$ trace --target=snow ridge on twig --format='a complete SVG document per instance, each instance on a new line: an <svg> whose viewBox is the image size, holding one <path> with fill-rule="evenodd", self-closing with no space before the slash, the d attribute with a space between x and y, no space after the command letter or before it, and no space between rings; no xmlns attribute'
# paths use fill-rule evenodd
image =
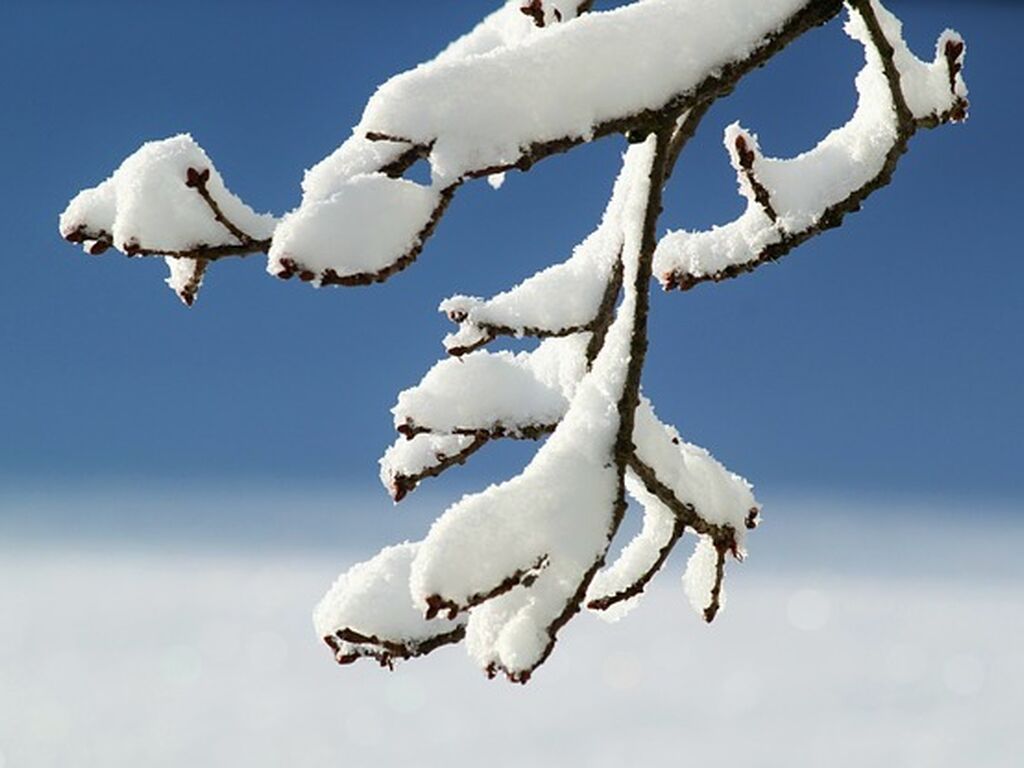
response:
<svg viewBox="0 0 1024 768"><path fill-rule="evenodd" d="M856 78L858 104L851 119L808 152L787 160L765 156L756 135L733 123L724 138L747 210L734 222L702 232L673 231L657 239L663 187L711 104L799 35L831 19L844 5L838 0L729 0L710 5L698 0L643 0L600 14L580 0L510 0L432 60L387 82L373 95L349 140L304 175L300 205L281 219L257 214L230 192L204 151L187 135L144 145L103 183L76 196L60 218L60 234L96 255L113 247L130 256L163 256L171 269L168 284L191 306L211 266L221 258L265 252L270 274L320 285L361 285L385 280L415 261L463 183L485 176L500 187L500 175L605 136L623 135L629 146L598 227L563 260L489 299L456 294L439 307L458 328L443 340L448 355L399 396L393 411L396 440L380 460L380 479L395 502L500 439L544 441L522 473L449 505L422 540L392 546L341 574L315 610L314 628L342 665L367 657L386 667L463 641L470 656L489 675L526 683L551 654L565 624L583 608L616 620L632 609L688 531L696 538L682 582L689 604L708 622L724 607L727 562L745 558L747 534L759 523L760 508L749 483L659 419L641 387L652 277L680 290L750 272L841 222L890 178L916 131L967 118L967 90L962 75L965 45L954 31L941 34L933 62L917 60L903 41L900 22L876 0L849 0L846 32L865 48L865 65ZM607 563L631 498L644 517L639 532ZM529 350L516 353L485 348L501 336L537 339ZM421 160L431 166L428 184L403 178Z"/></svg>

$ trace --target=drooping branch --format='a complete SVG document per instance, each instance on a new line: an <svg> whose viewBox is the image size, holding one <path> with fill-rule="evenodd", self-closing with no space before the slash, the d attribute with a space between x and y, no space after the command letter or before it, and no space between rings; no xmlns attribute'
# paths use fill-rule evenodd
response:
<svg viewBox="0 0 1024 768"><path fill-rule="evenodd" d="M460 642L465 637L465 623L458 620L426 619L408 603L408 581L411 564L420 547L421 543L406 543L386 548L369 561L355 565L340 576L314 612L314 621L318 634L331 649L338 664L349 664L361 658L371 658L390 669L395 661L421 656L446 645Z"/></svg>
<svg viewBox="0 0 1024 768"><path fill-rule="evenodd" d="M371 635L364 635L354 630L346 628L338 629L332 634L324 637L324 641L333 651L338 664L345 665L352 663L362 658L373 658L383 667L393 669L395 660L406 660L423 656L443 646L460 643L465 638L465 627L460 625L449 631L414 641L392 640Z"/></svg>
<svg viewBox="0 0 1024 768"><path fill-rule="evenodd" d="M550 653L561 627L577 612L621 517L619 469L615 466L617 437L621 426L617 408L629 374L621 363L631 352L638 300L634 293L643 248L653 251L653 237L643 237L656 156L662 168L664 156L656 151L659 143L653 138L630 149L623 173L632 190L620 220L626 234L623 250L625 297L593 365L576 387L567 413L523 473L507 482L461 500L438 519L424 543L424 550L413 563L411 590L427 611L470 611L466 637L469 651L485 669L504 672L509 678L523 683ZM465 553L469 546L474 553L472 569L452 568L455 551ZM517 639L524 632L533 638L525 655ZM531 570L541 556L546 565L539 573ZM530 573L530 584L523 584L523 573ZM521 649L510 655L512 646Z"/></svg>
<svg viewBox="0 0 1024 768"><path fill-rule="evenodd" d="M678 520L696 533L710 537L714 541L722 543L730 550L737 550L736 529L731 526L710 523L699 514L693 505L680 500L672 489L659 478L655 470L633 454L628 465L642 483L645 489L673 512Z"/></svg>
<svg viewBox="0 0 1024 768"><path fill-rule="evenodd" d="M698 514L692 505L680 501L673 491L658 478L654 470L634 456L630 465L647 490L675 514L679 525L690 528L702 536L702 542L709 542L714 553L713 576L710 580L705 576L708 560L699 544L689 564L686 581L690 596L695 608L699 609L708 623L712 622L721 608L722 592L725 570L725 560L727 553L737 558L743 558L737 539L737 530L731 526L710 524ZM752 527L756 518L756 510L752 509L748 518Z"/></svg>
<svg viewBox="0 0 1024 768"><path fill-rule="evenodd" d="M411 565L410 590L426 617L460 619L468 613L465 638L469 652L491 677L502 673L512 681L525 682L552 651L562 627L586 604L597 611L630 605L664 563L687 527L699 536L684 577L685 594L707 622L714 619L724 603L726 558L743 559L745 532L756 525L759 511L749 485L659 421L639 390L645 354L649 283L657 256L655 234L662 188L683 145L695 129L708 104L696 101L672 115L624 129L632 143L623 172L624 205L609 215L610 227L622 235L618 248L621 278L605 270L599 283L602 300L589 302L583 323L496 322L501 302L456 297L445 308L460 327L456 352L483 345L500 333L530 331L541 338L563 330L566 342L590 332L582 372L576 362L569 385L561 387L566 408L545 421L555 429L522 475L457 502L438 519ZM762 157L753 135L732 127L727 141L743 190L750 202L744 227L783 236L819 226L818 218L794 205L793 188L779 182L802 168ZM454 447L474 450L505 429L506 418L494 420L495 407L455 418L455 407L437 407L442 399L417 397L418 405L395 424L415 439L464 440ZM643 530L609 569L602 571L609 547L624 514L627 472L647 512ZM855 116L854 128L875 127L895 141L900 137L898 97L890 96L880 112L878 98L866 100L867 109ZM945 77L960 99L959 61L963 51L951 36L946 40ZM916 125L956 114L958 106L922 112L920 99L904 99ZM855 37L874 40L879 30L892 35L892 19L874 16L876 31L864 13L862 34L853 26ZM881 72L883 87L888 82L880 53L868 54L868 69L858 80L859 91ZM545 279L557 284L558 271L534 277L510 293L521 299ZM444 177L442 136L430 137L433 171ZM539 423L530 407L527 418L511 418L512 425ZM898 73L906 69L895 46L889 55ZM445 465L443 452L423 466ZM865 182L845 167L854 188Z"/></svg>
<svg viewBox="0 0 1024 768"><path fill-rule="evenodd" d="M399 439L381 459L381 478L396 501L498 438L547 439L522 474L457 501L439 517L424 540L392 547L344 572L315 611L316 630L342 664L369 657L386 666L461 641L486 673L525 683L552 652L563 626L584 606L604 612L633 605L689 527L699 538L683 579L691 604L710 622L723 606L726 558L743 559L746 531L756 525L759 509L748 484L659 420L641 392L652 275L677 288L747 272L838 223L874 190L886 184L915 130L966 117L962 39L944 32L933 64L919 63L902 42L898 22L874 0L851 0L850 34L865 45L867 65L856 81L861 100L852 120L811 152L789 161L765 158L753 134L731 126L726 143L749 207L741 220L708 233L673 233L656 242L664 184L710 106L797 36L839 12L840 0L731 0L709 14L703 3L637 3L567 24L592 4L570 0L511 0L427 64L387 82L371 100L351 138L304 176L302 205L281 220L256 214L228 191L206 154L186 136L144 146L101 185L78 195L61 218L61 234L96 254L115 246L129 255L169 256L170 286L190 305L212 260L266 251L269 273L321 285L362 285L382 281L414 262L463 183L468 180L519 169L601 137L622 133L631 145L601 225L563 262L490 299L456 296L441 307L460 328L445 340L450 354L393 408ZM626 492L644 506L644 528L609 568L604 564L627 509ZM534 351L518 355L478 349L501 335L543 338ZM420 160L431 165L429 185L405 178ZM839 178L841 195L806 181Z"/></svg>
<svg viewBox="0 0 1024 768"><path fill-rule="evenodd" d="M640 532L624 547L617 560L611 566L597 573L590 586L586 605L591 611L605 612L614 607L629 603L642 594L647 585L660 570L685 530L685 523L655 497L647 493L630 470L626 477L627 488L631 497L643 507L643 523ZM618 618L626 611L620 608L613 618Z"/></svg>
<svg viewBox="0 0 1024 768"><path fill-rule="evenodd" d="M630 221L628 212L624 223L626 228L625 249L638 248L631 275L626 274L626 296L618 311L632 313L629 323L628 361L621 393L617 403L618 425L612 449L615 466L617 490L603 548L591 566L584 574L576 591L566 602L564 607L547 628L548 642L536 661L525 669L503 669L511 681L527 682L534 669L544 663L554 649L559 631L581 608L593 578L604 565L606 553L620 526L626 511L625 484L626 470L633 451L633 435L636 411L640 401L640 382L648 343L647 324L649 307L652 260L657 241L657 224L662 208L662 193L667 174L671 128L675 121L674 115L671 121L666 121L646 143L653 145L640 223ZM633 237L639 236L639 243L630 245L630 228L634 228Z"/></svg>
<svg viewBox="0 0 1024 768"><path fill-rule="evenodd" d="M380 480L396 503L401 501L425 479L439 476L449 468L463 464L492 439L490 435L444 435L418 434L409 439L402 436L385 453L380 462Z"/></svg>
<svg viewBox="0 0 1024 768"><path fill-rule="evenodd" d="M171 275L165 281L187 306L192 306L197 296L210 260L203 258L196 259L167 257L166 261Z"/></svg>

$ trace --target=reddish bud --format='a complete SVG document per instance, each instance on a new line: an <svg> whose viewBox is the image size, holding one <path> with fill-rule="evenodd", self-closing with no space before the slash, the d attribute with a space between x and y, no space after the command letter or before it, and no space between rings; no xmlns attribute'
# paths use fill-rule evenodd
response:
<svg viewBox="0 0 1024 768"><path fill-rule="evenodd" d="M104 253L110 248L111 244L109 240L98 239L89 244L86 250L89 255L98 256Z"/></svg>
<svg viewBox="0 0 1024 768"><path fill-rule="evenodd" d="M87 239L85 233L85 225L81 225L68 232L63 234L64 239L68 242L76 244L81 244Z"/></svg>
<svg viewBox="0 0 1024 768"><path fill-rule="evenodd" d="M187 169L186 178L186 186L190 188L198 188L203 187L210 177L210 169L205 169L201 171L195 168L191 167Z"/></svg>
<svg viewBox="0 0 1024 768"><path fill-rule="evenodd" d="M747 142L746 137L742 135L738 135L735 141L735 146L741 167L746 170L751 170L756 156L753 150L749 146Z"/></svg>

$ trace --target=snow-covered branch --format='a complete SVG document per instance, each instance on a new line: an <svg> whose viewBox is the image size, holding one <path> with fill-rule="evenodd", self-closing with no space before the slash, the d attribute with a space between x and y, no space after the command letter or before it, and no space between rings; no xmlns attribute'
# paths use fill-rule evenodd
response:
<svg viewBox="0 0 1024 768"><path fill-rule="evenodd" d="M355 566L340 576L314 612L314 620L317 630L334 652L338 663L347 664L362 658L372 658L382 665L390 668L395 660L403 660L424 655L442 646L459 642L465 637L465 622L458 619L426 618L407 600L407 587L411 563L421 545L409 542L386 548L370 561Z"/></svg>
<svg viewBox="0 0 1024 768"><path fill-rule="evenodd" d="M223 257L267 253L269 273L321 285L361 285L386 279L414 262L464 182L533 166L535 162L611 134L626 138L622 167L599 225L565 260L490 298L454 295L439 307L459 327L443 341L449 354L399 397L392 413L398 437L380 461L380 478L395 501L501 438L544 441L521 474L452 503L420 541L391 547L343 572L315 610L315 629L342 665L368 657L387 667L463 640L472 659L490 675L525 683L551 653L565 624L584 607L614 620L632 608L689 530L697 539L683 578L684 593L708 622L724 607L726 561L742 559L761 510L749 484L660 420L642 391L652 276L679 289L748 272L842 222L871 192L887 184L916 130L967 118L963 39L949 30L941 35L933 62L918 61L903 42L900 24L877 0L850 0L846 31L866 49L854 116L812 150L791 160L765 157L755 135L734 123L724 137L748 209L737 221L705 232L673 232L656 240L665 182L712 104L799 35L835 16L841 0L640 0L604 13L579 0L509 0L426 64L389 80L373 96L349 139L304 175L300 205L281 219L256 213L228 190L206 153L187 135L145 144L100 185L76 195L60 218L60 234L96 255L114 247L130 256L163 255L172 271L167 283L191 305L210 266ZM608 566L609 552L630 504L642 510L641 529ZM482 349L500 336L535 338L530 350L517 353ZM420 161L430 166L429 184L405 178Z"/></svg>
<svg viewBox="0 0 1024 768"><path fill-rule="evenodd" d="M463 464L492 438L490 434L444 434L440 435L421 433L408 438L399 438L385 453L380 460L380 480L395 502L401 501L425 479L438 476L451 467Z"/></svg>
<svg viewBox="0 0 1024 768"><path fill-rule="evenodd" d="M383 281L414 262L464 181L514 169L525 171L542 159L607 135L646 131L729 92L743 75L765 62L795 37L832 17L840 8L840 0L733 0L710 15L698 3L648 0L602 13L594 13L540 30L521 13L522 4L513 0L432 61L396 77L379 88L349 140L304 176L302 203L271 231L256 231L231 218L268 252L268 272L283 279L296 277L317 285L362 285ZM160 194L133 196L133 203L146 217L167 220L170 238L147 238L137 231L124 238L104 224L120 217L118 197L108 201L102 215L83 209L83 196L91 199L114 179L77 197L62 217L63 236L101 241L131 255L159 255L208 259L255 252L240 242L218 243L202 235L206 228L177 221L175 186L185 184L185 169L175 177L167 176ZM430 163L432 180L427 186L400 177L420 158ZM153 156L144 148L129 159L142 166ZM567 14L563 3L544 3L545 12ZM208 160L188 167L211 169Z"/></svg>
<svg viewBox="0 0 1024 768"><path fill-rule="evenodd" d="M81 245L89 255L100 255L113 246L128 256L164 256L172 273L168 282L186 304L192 305L208 263L221 258L267 252L277 221L270 215L256 213L227 189L220 175L204 151L186 134L147 144L123 162L116 172L99 186L79 193L62 213L59 224L62 238Z"/></svg>
<svg viewBox="0 0 1024 768"><path fill-rule="evenodd" d="M906 152L911 138L920 129L966 119L968 102L962 71L965 46L958 34L948 30L939 37L933 62L923 63L911 53L902 38L900 22L875 0L854 0L845 31L865 47L866 64L857 77L858 106L850 122L827 135L815 148L793 159L775 159L762 156L755 137L735 124L727 129L724 140L740 179L740 191L749 200L745 213L730 224L702 232L672 231L662 239L655 257L655 270L665 288L688 289L699 283L735 277L781 257L819 233L840 226L847 214L857 211L870 194L890 183L899 158Z"/></svg>

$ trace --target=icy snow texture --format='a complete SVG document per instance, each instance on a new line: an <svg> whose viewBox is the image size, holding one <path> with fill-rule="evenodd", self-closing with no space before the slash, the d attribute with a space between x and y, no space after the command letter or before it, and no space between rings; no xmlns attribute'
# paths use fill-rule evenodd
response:
<svg viewBox="0 0 1024 768"><path fill-rule="evenodd" d="M197 246L236 245L240 242L214 218L210 208L195 189L185 186L189 168L211 171L206 187L227 218L248 235L257 240L270 238L277 221L271 216L257 214L226 188L220 175L202 148L186 133L168 139L146 143L122 163L112 176L98 186L79 193L69 204L60 217L60 231L65 237L81 228L92 236L107 233L116 247L122 250L131 245L162 253L189 251Z"/></svg>
<svg viewBox="0 0 1024 768"><path fill-rule="evenodd" d="M740 178L740 191L748 200L748 208L737 220L704 232L673 231L660 241L654 260L654 272L668 282L672 276L685 275L696 278L721 274L729 268L757 261L766 247L813 227L830 207L842 201L879 175L898 137L893 95L879 54L860 14L851 8L845 31L865 47L866 64L856 78L858 104L851 121L827 135L815 148L792 159L766 158L761 154L755 138L734 124L725 131L725 144ZM920 120L943 114L968 93L962 77L958 74L951 90L949 69L944 52L947 41L961 42L958 35L948 30L940 36L934 61L926 64L915 57L902 39L901 23L877 2L872 3L876 14L894 50L904 96L914 118ZM745 177L735 145L738 137L743 137L754 154L753 173L768 192L778 221L772 221Z"/></svg>
<svg viewBox="0 0 1024 768"><path fill-rule="evenodd" d="M333 637L339 630L352 630L366 637L372 637L405 646L414 654L424 643L437 636L451 632L464 622L439 618L427 621L413 605L408 595L409 568L420 544L406 542L383 550L371 560L354 566L340 576L315 609L313 626L320 637ZM379 646L339 641L337 653L339 658L353 654L366 655L379 651Z"/></svg>

